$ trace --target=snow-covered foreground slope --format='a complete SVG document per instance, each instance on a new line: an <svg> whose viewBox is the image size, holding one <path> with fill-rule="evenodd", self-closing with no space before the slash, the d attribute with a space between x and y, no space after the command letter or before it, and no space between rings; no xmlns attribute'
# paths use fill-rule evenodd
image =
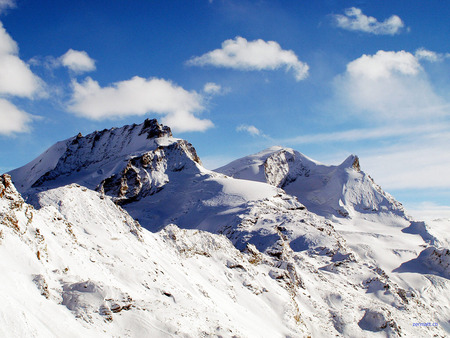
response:
<svg viewBox="0 0 450 338"><path fill-rule="evenodd" d="M0 292L3 305L0 318L0 336L134 336L186 336L291 337L304 336L325 337L339 335L354 336L445 335L442 327L413 327L412 322L437 321L433 308L421 301L417 291L400 289L385 273L375 266L359 263L350 253L339 247L336 252L323 252L313 247L295 252L282 240L280 255L263 254L251 245L241 252L236 249L226 237L196 230L183 230L171 224L156 234L143 229L125 211L97 193L75 184L40 193L38 197L41 207L38 211L26 204L15 190L8 176L2 176L0 181L1 239L0 245L2 280ZM332 228L328 227L319 231L332 234ZM281 235L287 230L279 228Z"/></svg>
<svg viewBox="0 0 450 338"><path fill-rule="evenodd" d="M296 336L307 332L306 326L298 324L298 310L289 289L268 274L272 272L282 274L284 270L268 265L250 263L254 256L239 253L225 237L192 230L181 230L173 224L155 235L144 230L125 212L107 199L103 199L96 193L77 185L72 185L45 192L39 197L43 207L37 211L22 201L6 177L2 177L2 191L1 206L2 217L0 250L2 268L1 298L3 305L0 318L0 336L130 336L134 337L180 335L195 337L212 334L231 336Z"/></svg>
<svg viewBox="0 0 450 338"><path fill-rule="evenodd" d="M87 311L65 307L81 317L75 321L86 327L100 323L102 330L135 336L139 333L133 321L138 319L144 333L156 333L195 336L205 333L227 336L354 336L426 336L434 333L443 336L450 331L450 317L448 243L426 225L409 219L400 204L376 185L370 177L360 170L357 158L352 155L339 166L322 165L291 149L273 148L234 162L217 172L204 169L194 149L187 141L173 138L169 129L151 119L143 123L72 138L57 144L28 165L10 172L15 183L35 207L33 222L41 217L40 230L54 227L60 230L48 230L45 239L59 236L54 243L62 262L74 262L72 270L59 266L35 273L53 282L55 293L54 303L66 305L63 295L68 271L79 270L70 281L76 288L89 279L102 290L112 289L146 305L130 305L131 312L119 312L118 318L100 315L112 311L111 299L119 305L119 298L101 294L82 302ZM33 248L28 255L40 264L44 264ZM66 252L82 252L82 264ZM413 323L437 323L437 327L416 327ZM65 240L71 231L76 235L77 242ZM65 230L61 223L68 222L71 230ZM152 232L138 228L136 221ZM8 216L1 221L9 228ZM155 305L149 298L160 300Z"/></svg>

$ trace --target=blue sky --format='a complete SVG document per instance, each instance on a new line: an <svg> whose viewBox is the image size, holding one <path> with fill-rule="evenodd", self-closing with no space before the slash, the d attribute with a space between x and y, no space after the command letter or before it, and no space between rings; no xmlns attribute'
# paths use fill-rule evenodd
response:
<svg viewBox="0 0 450 338"><path fill-rule="evenodd" d="M450 38L450 3L441 0L421 1L247 1L243 0L143 1L110 0L98 1L0 0L0 171L7 171L27 163L57 141L82 133L133 123L141 123L146 117L155 118L172 127L175 135L193 143L206 166L212 169L236 158L276 145L291 147L323 163L338 164L350 154L359 154L362 167L379 184L414 212L450 217Z"/></svg>

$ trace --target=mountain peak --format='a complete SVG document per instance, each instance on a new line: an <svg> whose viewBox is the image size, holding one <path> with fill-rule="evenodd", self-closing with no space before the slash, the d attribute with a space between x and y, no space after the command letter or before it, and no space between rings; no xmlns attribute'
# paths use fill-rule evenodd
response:
<svg viewBox="0 0 450 338"><path fill-rule="evenodd" d="M359 161L359 157L357 155L353 155L353 154L349 156L341 163L340 167L343 168L353 168L355 171L360 172L361 170Z"/></svg>
<svg viewBox="0 0 450 338"><path fill-rule="evenodd" d="M159 124L157 120L155 119L146 119L142 125L142 129L141 130L140 135L146 133L148 138L171 137L173 136L170 127Z"/></svg>
<svg viewBox="0 0 450 338"><path fill-rule="evenodd" d="M95 189L102 180L120 173L129 165L129 161L142 157L150 152L161 152L157 149L178 147L180 153L186 153L186 161L192 160L198 164L202 164L193 147L188 142L173 138L170 128L161 124L155 119L146 119L143 123L128 125L118 128L105 129L101 131L96 131L85 136L80 133L73 137L57 143L33 161L22 167L9 172L21 193L26 193L30 188L46 189L66 184L77 183Z"/></svg>

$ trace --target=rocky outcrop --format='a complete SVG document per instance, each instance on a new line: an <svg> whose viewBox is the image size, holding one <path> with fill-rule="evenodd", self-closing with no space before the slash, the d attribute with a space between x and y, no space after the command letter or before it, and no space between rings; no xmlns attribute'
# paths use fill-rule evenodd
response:
<svg viewBox="0 0 450 338"><path fill-rule="evenodd" d="M277 187L282 188L302 176L309 177L310 173L310 169L306 166L300 158L298 158L294 152L287 149L282 150L274 153L267 158L264 163L264 172L268 183Z"/></svg>
<svg viewBox="0 0 450 338"><path fill-rule="evenodd" d="M191 169L195 167L195 163L201 165L201 162L195 150L190 143L183 140L178 140L166 146L159 146L154 150L146 152L141 155L133 157L127 161L125 168L120 172L112 175L102 180L100 184L95 189L102 193L113 197L115 201L122 204L129 203L159 192L169 181L169 173L178 172L187 169Z"/></svg>

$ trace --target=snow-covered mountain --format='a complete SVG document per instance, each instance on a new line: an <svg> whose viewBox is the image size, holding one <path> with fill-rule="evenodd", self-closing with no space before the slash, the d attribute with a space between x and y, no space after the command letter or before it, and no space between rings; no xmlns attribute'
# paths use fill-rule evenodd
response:
<svg viewBox="0 0 450 338"><path fill-rule="evenodd" d="M323 165L292 149L279 147L272 147L261 152L234 161L229 164L215 170L235 178L264 182L282 188L288 193L298 198L310 210L318 214L326 216L332 215L345 217L351 215L355 212L362 213L390 213L405 217L402 205L376 185L372 178L360 169L358 156L351 155L339 165L335 166Z"/></svg>
<svg viewBox="0 0 450 338"><path fill-rule="evenodd" d="M11 172L12 180L27 202L20 197L8 176L3 176L0 187L1 209L0 250L8 259L2 262L8 281L3 291L14 310L0 318L18 333L34 332L36 336L60 335L60 328L49 326L49 317L37 311L62 312L53 316L70 323L73 335L163 336L176 335L197 337L204 335L257 337L314 336L425 336L431 333L444 337L450 330L449 270L450 254L447 242L429 227L406 216L402 206L380 188L360 169L357 157L351 156L339 166L324 166L291 149L276 147L233 162L217 171L204 169L191 143L172 137L171 130L152 119L143 123L74 137L56 144L32 162ZM26 293L13 292L16 283L26 286ZM432 327L416 327L413 323L438 323ZM33 300L29 311L23 307L27 298ZM28 326L21 331L18 318L24 319Z"/></svg>

